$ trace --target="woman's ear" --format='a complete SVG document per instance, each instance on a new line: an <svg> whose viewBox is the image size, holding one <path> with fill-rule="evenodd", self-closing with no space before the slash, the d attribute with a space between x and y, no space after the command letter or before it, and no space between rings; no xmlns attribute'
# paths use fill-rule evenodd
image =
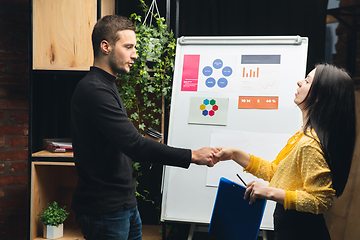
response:
<svg viewBox="0 0 360 240"><path fill-rule="evenodd" d="M101 49L104 54L109 54L111 51L111 46L108 41L104 40L100 43L100 45Z"/></svg>

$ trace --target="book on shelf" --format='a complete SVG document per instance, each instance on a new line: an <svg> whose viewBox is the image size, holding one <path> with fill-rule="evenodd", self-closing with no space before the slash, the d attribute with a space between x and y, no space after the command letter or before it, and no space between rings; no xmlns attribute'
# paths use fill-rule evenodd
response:
<svg viewBox="0 0 360 240"><path fill-rule="evenodd" d="M51 152L58 153L71 152L73 151L72 144L72 139L70 138L54 138L50 139L45 139L43 140L44 146L45 149Z"/></svg>

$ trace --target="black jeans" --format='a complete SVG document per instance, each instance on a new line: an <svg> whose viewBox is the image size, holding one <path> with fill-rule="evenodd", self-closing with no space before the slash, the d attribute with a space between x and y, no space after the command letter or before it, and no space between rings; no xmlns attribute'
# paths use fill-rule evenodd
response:
<svg viewBox="0 0 360 240"><path fill-rule="evenodd" d="M330 240L330 236L326 225L325 220L322 214L318 215L306 212L299 212L295 210L285 210L282 204L277 203L276 208L274 214L274 228L275 240Z"/></svg>

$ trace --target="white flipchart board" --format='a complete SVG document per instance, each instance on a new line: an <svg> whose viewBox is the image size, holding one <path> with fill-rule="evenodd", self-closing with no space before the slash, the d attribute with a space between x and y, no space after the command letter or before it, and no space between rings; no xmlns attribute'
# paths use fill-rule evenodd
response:
<svg viewBox="0 0 360 240"><path fill-rule="evenodd" d="M308 38L297 36L260 36L256 37L182 37L178 39L177 44L169 126L168 145L178 147L189 148L194 150L207 146L234 146L254 155L273 161L280 150L285 146L287 139L293 135L301 126L301 112L293 102L297 87L297 82L305 77L308 43ZM191 164L189 169L165 166L164 170L163 183L163 196L161 214L161 221L173 221L209 224L211 217L219 180L221 176L242 184L236 176L237 173L247 182L256 178L244 172L241 167L232 161L219 162L212 168ZM269 201L268 202L260 229L273 229L272 214L276 203Z"/></svg>

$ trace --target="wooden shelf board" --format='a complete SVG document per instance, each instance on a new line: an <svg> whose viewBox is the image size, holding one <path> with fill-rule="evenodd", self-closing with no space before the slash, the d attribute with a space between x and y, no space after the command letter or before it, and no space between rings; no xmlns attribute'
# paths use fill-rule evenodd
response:
<svg viewBox="0 0 360 240"><path fill-rule="evenodd" d="M73 154L73 152L58 153L54 153L47 150L43 150L32 154L32 157L74 157Z"/></svg>
<svg viewBox="0 0 360 240"><path fill-rule="evenodd" d="M56 239L58 240L85 240L85 239L82 234L80 229L78 227L74 226L65 226L64 229L64 233L63 237L59 238ZM33 239L36 240L40 240L47 239L42 237L37 237Z"/></svg>
<svg viewBox="0 0 360 240"><path fill-rule="evenodd" d="M32 163L33 167L36 165L53 166L75 166L75 163L73 162L57 162L41 161L33 161Z"/></svg>

